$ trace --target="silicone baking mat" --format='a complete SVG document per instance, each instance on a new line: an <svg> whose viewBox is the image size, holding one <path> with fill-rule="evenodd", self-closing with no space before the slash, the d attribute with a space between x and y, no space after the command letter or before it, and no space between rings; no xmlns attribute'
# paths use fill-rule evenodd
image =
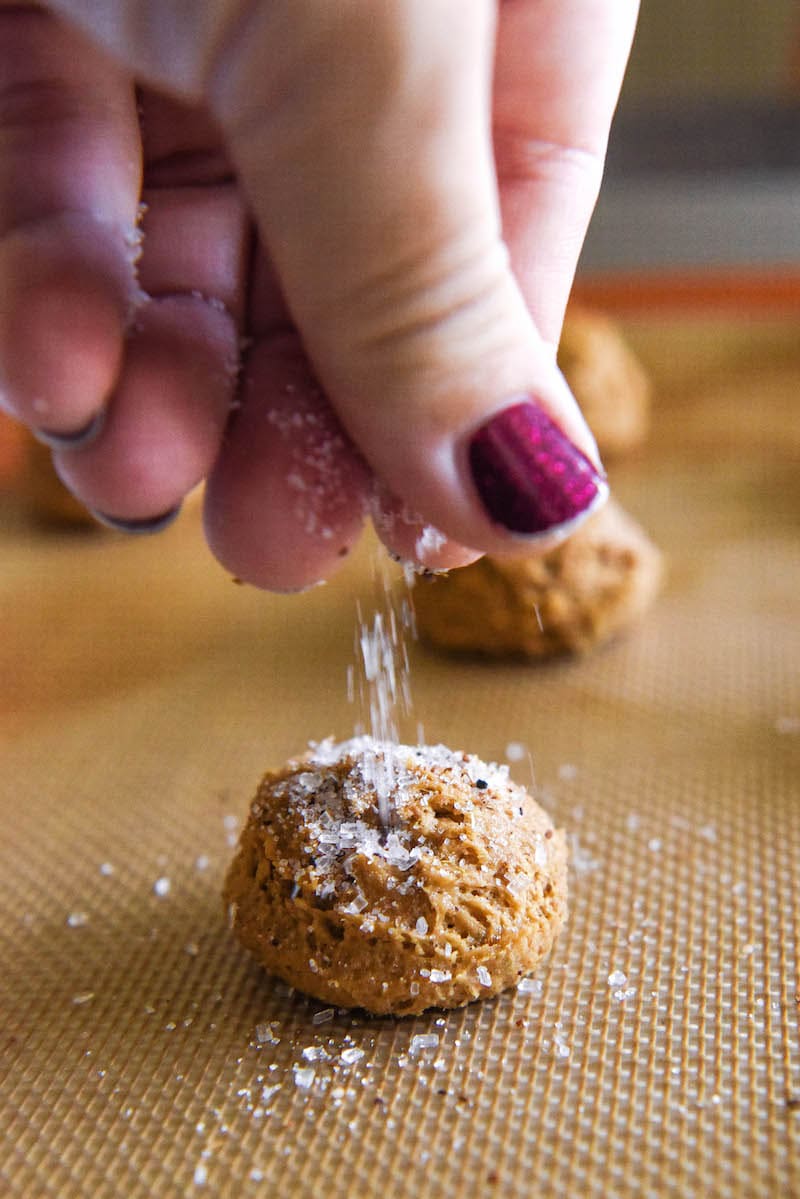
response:
<svg viewBox="0 0 800 1199"><path fill-rule="evenodd" d="M411 684L427 736L511 765L571 835L571 919L553 955L526 987L452 1013L374 1020L325 1008L273 983L232 943L218 897L233 841L261 772L322 735L349 736L355 715L345 696L358 596L368 594L370 550L365 546L335 583L299 598L270 597L234 585L204 552L194 511L154 542L42 531L8 498L0 511L0 711L2 715L0 934L1 1047L0 1191L22 1197L235 1195L445 1197L788 1197L800 1195L800 983L797 959L800 877L800 345L796 326L674 323L631 330L657 382L654 427L647 449L610 470L616 493L666 551L670 569L661 599L638 631L585 659L541 666L448 659L415 646Z"/></svg>

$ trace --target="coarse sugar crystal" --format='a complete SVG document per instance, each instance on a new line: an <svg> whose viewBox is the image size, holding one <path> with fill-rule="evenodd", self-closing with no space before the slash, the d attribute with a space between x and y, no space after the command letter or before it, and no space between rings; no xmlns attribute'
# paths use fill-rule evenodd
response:
<svg viewBox="0 0 800 1199"><path fill-rule="evenodd" d="M438 1048L440 1038L438 1034L434 1033L414 1034L409 1044L409 1052L411 1055L420 1053L426 1050Z"/></svg>
<svg viewBox="0 0 800 1199"><path fill-rule="evenodd" d="M333 1008L329 1007L317 1011L312 1017L312 1025L321 1025L330 1021L334 1018L335 1012Z"/></svg>
<svg viewBox="0 0 800 1199"><path fill-rule="evenodd" d="M274 1022L267 1023L263 1022L256 1025L255 1030L255 1035L256 1041L260 1044L269 1044L276 1045L280 1043L280 1038L275 1035L275 1026Z"/></svg>

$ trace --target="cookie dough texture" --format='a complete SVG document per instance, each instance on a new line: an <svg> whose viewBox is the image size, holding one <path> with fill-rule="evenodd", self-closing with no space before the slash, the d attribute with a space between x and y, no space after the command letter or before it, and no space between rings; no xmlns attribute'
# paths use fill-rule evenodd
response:
<svg viewBox="0 0 800 1199"><path fill-rule="evenodd" d="M564 835L524 789L510 780L507 769L446 748L391 745L364 736L337 745L328 740L261 781L225 883L224 896L231 925L242 944L272 973L309 995L336 1006L359 1007L377 1014L415 1014L430 1007L453 1008L503 991L534 970L550 949L566 917L566 849ZM385 830L378 820L377 788L389 785L393 799L393 825Z"/></svg>
<svg viewBox="0 0 800 1199"><path fill-rule="evenodd" d="M643 442L648 431L651 395L651 386L646 372L616 324L602 313L572 305L567 311L558 352L558 363L596 439L601 455L615 457L631 451Z"/></svg>
<svg viewBox="0 0 800 1199"><path fill-rule="evenodd" d="M582 654L625 630L642 616L655 598L662 576L662 556L639 525L613 499L587 520L565 543L542 555L522 554L504 558L485 557L470 566L428 579L418 579L413 592L419 634L429 644L448 650L498 656L519 655L531 658L544 658L565 653Z"/></svg>

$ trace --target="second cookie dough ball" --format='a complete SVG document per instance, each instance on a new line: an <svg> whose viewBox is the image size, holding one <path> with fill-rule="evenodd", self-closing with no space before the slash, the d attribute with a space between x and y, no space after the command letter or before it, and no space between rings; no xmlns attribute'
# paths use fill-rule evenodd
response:
<svg viewBox="0 0 800 1199"><path fill-rule="evenodd" d="M617 325L611 319L596 311L572 305L567 311L558 352L558 363L596 439L601 455L612 457L631 451L643 442L648 432L651 388L647 374Z"/></svg>
<svg viewBox="0 0 800 1199"><path fill-rule="evenodd" d="M588 519L565 543L544 554L527 553L506 557L485 557L471 565L441 576L417 580L413 595L419 633L426 642L442 649L498 656L509 655L543 658L562 653L584 653L630 626L648 609L658 590L662 575L662 555L638 524L612 499L602 510Z"/></svg>

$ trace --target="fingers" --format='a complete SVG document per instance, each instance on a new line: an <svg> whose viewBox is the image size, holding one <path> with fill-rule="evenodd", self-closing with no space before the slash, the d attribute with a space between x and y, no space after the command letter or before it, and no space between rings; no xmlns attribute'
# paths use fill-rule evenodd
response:
<svg viewBox="0 0 800 1199"><path fill-rule="evenodd" d="M136 226L141 194L142 154L135 97L128 78L90 46L43 13L24 9L0 9L0 216L0 273L5 301L0 312L0 378L6 406L54 449L57 469L68 486L92 509L116 522L157 524L208 471L216 456L235 387L238 352L237 323L243 315L249 236L244 210L210 126L172 102L141 102L148 128L146 214L141 231ZM143 286L155 298L144 306Z"/></svg>
<svg viewBox="0 0 800 1199"><path fill-rule="evenodd" d="M126 341L124 355L101 432L87 445L60 448L54 460L62 478L103 520L128 528L158 528L191 488L204 479L215 461L235 392L239 357L239 329L244 314L249 238L247 217L207 119L174 102L143 95L140 102L144 127L145 180L139 284L151 298L140 310Z"/></svg>
<svg viewBox="0 0 800 1199"><path fill-rule="evenodd" d="M493 137L504 233L511 254L511 264L537 328L554 346L558 341L563 315L581 248L600 184L609 129L631 43L638 9L638 0L609 4L604 0L507 0L499 8L493 96Z"/></svg>
<svg viewBox="0 0 800 1199"><path fill-rule="evenodd" d="M445 571L470 564L480 557L479 553L452 540L376 482L370 508L370 512L376 532L393 557L419 571Z"/></svg>
<svg viewBox="0 0 800 1199"><path fill-rule="evenodd" d="M330 576L346 557L362 529L372 485L370 471L350 443L312 376L296 336L279 334L265 339L250 353L242 379L241 406L234 414L220 456L206 486L205 509L206 536L215 555L235 576L277 591L298 591Z"/></svg>
<svg viewBox="0 0 800 1199"><path fill-rule="evenodd" d="M148 302L138 315L137 326L127 345L124 368L101 430L88 444L55 450L55 466L66 485L102 518L133 523L158 521L178 505L186 493L205 476L217 455L235 384L239 338L232 317L199 299L178 297Z"/></svg>
<svg viewBox="0 0 800 1199"><path fill-rule="evenodd" d="M605 499L606 488L598 467L594 444L512 275L501 236L489 121L494 5L482 0L466 6L454 0L405 0L376 6L365 0L334 6L316 0L266 5L215 72L211 94L314 369L348 433L387 490L454 541L479 550L507 549L511 538L561 534ZM265 63L263 45L281 47Z"/></svg>
<svg viewBox="0 0 800 1199"><path fill-rule="evenodd" d="M269 590L300 591L331 576L348 555L361 530L374 484L368 468L346 435L312 373L293 325L275 274L263 253L254 253L248 299L246 350L239 392L218 459L205 490L205 520L207 541L218 559L238 578Z"/></svg>
<svg viewBox="0 0 800 1199"><path fill-rule="evenodd" d="M274 273L264 255L255 255L251 280L247 328L253 347L246 357L240 398L231 418L220 456L206 490L206 523L208 538L217 557L239 578L281 591L302 589L331 576L347 556L368 513L389 550L404 561L431 569L445 569L472 561L477 555L447 540L377 483L350 441L311 372Z"/></svg>
<svg viewBox="0 0 800 1199"><path fill-rule="evenodd" d="M80 39L38 10L0 7L0 275L4 297L0 310L0 392L5 409L33 426L68 435L90 423L107 397L119 366L125 325L136 289L133 263L139 184L138 132L132 91L119 71Z"/></svg>
<svg viewBox="0 0 800 1199"><path fill-rule="evenodd" d="M107 5L94 32L131 58L136 69L188 96L207 95L224 130L313 369L293 382L313 418L292 429L283 419L287 378L286 353L269 366L265 347L254 350L241 411L233 423L210 488L207 523L212 544L237 573L301 587L333 560L323 542L347 539L358 522L371 470L391 497L392 539L404 523L396 514L413 511L457 546L500 551L517 538L540 540L562 536L603 501L607 492L593 441L555 365L552 346L599 175L599 164L618 79L624 35L607 36L612 20L599 0L505 1L498 37L495 146L490 134L496 5L489 1L391 0L377 7L369 1L280 0L249 6L219 1L190 26L174 5ZM162 355L168 333L186 358L186 330L156 307L143 328L141 360L132 342L136 386L117 357L96 374L121 374L106 426L91 445L59 451L60 468L92 501L111 502L117 516L154 516L153 506L171 494L164 470L115 476L106 467L125 437L142 437L136 410L148 354ZM322 441L338 445L345 465L338 482L356 515L337 512L327 475L318 526L331 532L327 539L295 509L295 543L281 533L276 515L309 480L285 467L310 449L296 431L324 425L314 379L319 379L348 438L329 417ZM141 264L149 285L166 291L195 278L188 290L213 295L205 265L168 253L184 197L162 183L150 222L156 255ZM188 362L177 362L167 405L173 435L185 439L189 408L178 393L192 378ZM190 207L203 227L230 228L222 179L220 193ZM187 480L208 455L210 443L188 440L173 477ZM543 77L541 121L522 121L532 95L526 51ZM220 288L237 316L245 307L235 265ZM597 32L593 54L576 53L568 70L571 42ZM502 239L494 149L502 176L502 212L514 264ZM225 386L214 384L200 406L219 413ZM218 356L229 343L222 325L206 331ZM97 6L65 2L64 7L95 21ZM252 511L267 512L261 538L253 532ZM224 532L230 514L250 528ZM588 80L584 108L577 100L585 68ZM56 432L69 433L62 405ZM259 446L262 475L253 465L253 446ZM550 28L539 55L533 43Z"/></svg>

